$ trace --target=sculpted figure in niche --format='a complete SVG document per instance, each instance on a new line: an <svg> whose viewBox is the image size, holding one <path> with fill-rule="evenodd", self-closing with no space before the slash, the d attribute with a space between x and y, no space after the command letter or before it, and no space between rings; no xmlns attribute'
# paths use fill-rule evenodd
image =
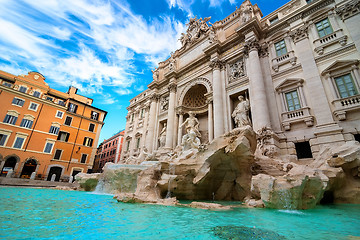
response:
<svg viewBox="0 0 360 240"><path fill-rule="evenodd" d="M166 126L167 126L165 122L164 125L159 135L159 147L164 147L166 142Z"/></svg>
<svg viewBox="0 0 360 240"><path fill-rule="evenodd" d="M192 130L194 131L197 137L201 137L201 135L198 129L199 129L199 122L197 118L196 118L194 113L193 112L189 112L189 116L185 121L179 128L181 128L185 125L186 132L189 133L191 129Z"/></svg>
<svg viewBox="0 0 360 240"><path fill-rule="evenodd" d="M157 68L153 69L155 70L151 70L153 74L153 80L156 81L158 80L158 77L159 73Z"/></svg>
<svg viewBox="0 0 360 240"><path fill-rule="evenodd" d="M232 114L232 118L233 117L237 128L240 127L246 126L247 125L251 125L251 123L249 117L249 111L250 107L248 99L244 99L244 98L241 94L238 98L240 102L238 104Z"/></svg>

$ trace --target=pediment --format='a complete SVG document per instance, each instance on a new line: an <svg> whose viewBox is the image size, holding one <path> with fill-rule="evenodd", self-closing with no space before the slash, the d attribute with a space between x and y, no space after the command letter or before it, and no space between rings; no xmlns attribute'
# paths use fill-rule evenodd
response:
<svg viewBox="0 0 360 240"><path fill-rule="evenodd" d="M336 71L341 69L350 67L354 65L358 65L359 64L359 60L338 60L336 61L328 67L322 72L322 75Z"/></svg>
<svg viewBox="0 0 360 240"><path fill-rule="evenodd" d="M275 88L276 91L281 91L283 89L294 86L300 84L301 84L305 81L303 79L299 78L288 78L290 79L286 79Z"/></svg>

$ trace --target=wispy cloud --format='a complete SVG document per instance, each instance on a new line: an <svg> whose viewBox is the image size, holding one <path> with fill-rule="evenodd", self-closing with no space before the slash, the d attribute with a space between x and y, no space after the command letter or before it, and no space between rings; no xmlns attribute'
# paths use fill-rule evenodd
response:
<svg viewBox="0 0 360 240"><path fill-rule="evenodd" d="M12 64L6 64L7 69L16 69L22 61L35 70L41 71L49 79L60 85L75 85L86 94L101 93L105 87L115 87L120 90L114 92L120 95L132 94L131 85L135 82L133 72L143 71L132 64L136 58L140 58L154 65L165 58L169 53L179 47L178 38L185 28L184 24L169 16L163 16L147 19L134 13L126 2L103 0L40 0L36 1L28 0L19 1L1 0L0 21L0 50L2 54L1 58Z"/></svg>

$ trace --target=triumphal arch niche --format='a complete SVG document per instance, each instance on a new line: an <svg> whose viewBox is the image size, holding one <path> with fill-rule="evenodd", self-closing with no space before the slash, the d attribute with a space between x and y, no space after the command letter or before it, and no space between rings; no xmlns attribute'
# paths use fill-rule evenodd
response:
<svg viewBox="0 0 360 240"><path fill-rule="evenodd" d="M212 114L211 109L209 112L209 102L211 105L211 85L209 80L205 78L198 78L185 87L181 93L179 99L179 105L177 109L179 116L179 127L189 117L189 113L192 112L199 121L199 127L200 137L201 143L207 143L212 136L212 131L208 129L212 128ZM186 133L186 129L180 128L179 133L178 140Z"/></svg>

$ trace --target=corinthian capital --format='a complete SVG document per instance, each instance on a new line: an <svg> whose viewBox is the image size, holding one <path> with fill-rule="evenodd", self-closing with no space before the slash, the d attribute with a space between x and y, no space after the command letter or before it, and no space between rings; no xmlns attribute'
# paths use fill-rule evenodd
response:
<svg viewBox="0 0 360 240"><path fill-rule="evenodd" d="M214 69L221 69L225 64L225 62L221 60L217 59L212 59L210 62L209 66Z"/></svg>
<svg viewBox="0 0 360 240"><path fill-rule="evenodd" d="M151 101L159 101L159 97L160 99L159 95L158 95L154 93L150 98Z"/></svg>
<svg viewBox="0 0 360 240"><path fill-rule="evenodd" d="M170 83L168 87L168 90L171 92L176 92L177 88L177 85L174 83Z"/></svg>
<svg viewBox="0 0 360 240"><path fill-rule="evenodd" d="M295 43L305 38L308 38L308 25L303 25L305 26L302 26L290 32L290 34L289 34L291 38L292 38Z"/></svg>
<svg viewBox="0 0 360 240"><path fill-rule="evenodd" d="M253 51L254 50L259 51L260 49L260 45L258 41L259 40L253 39L246 41L244 47L244 55L247 56L248 56L249 52Z"/></svg>

